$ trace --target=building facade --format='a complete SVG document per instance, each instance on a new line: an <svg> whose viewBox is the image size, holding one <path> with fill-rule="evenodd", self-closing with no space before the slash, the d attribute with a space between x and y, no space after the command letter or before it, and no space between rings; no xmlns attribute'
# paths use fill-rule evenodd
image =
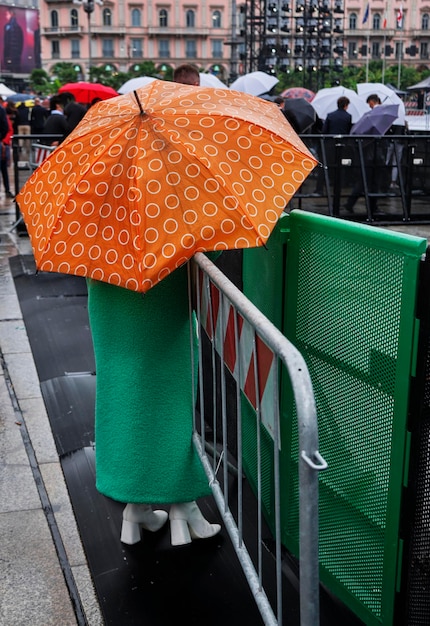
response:
<svg viewBox="0 0 430 626"><path fill-rule="evenodd" d="M127 72L136 64L149 60L153 61L162 74L167 65L174 67L182 63L191 62L197 65L201 70L214 72L222 79L229 75L230 49L224 43L231 39L231 6L229 0L171 0L99 0L95 2L78 0L40 0L41 44L42 66L49 74L54 64L60 61L72 63L78 70L81 78L88 77L88 66L110 65L113 71Z"/></svg>
<svg viewBox="0 0 430 626"><path fill-rule="evenodd" d="M137 64L150 60L154 62L160 74L185 62L195 63L202 71L215 73L223 82L231 82L237 75L258 69L270 72L308 72L317 76L328 71L338 73L339 79L343 68L348 65L364 65L372 60L381 60L385 65L400 63L430 70L430 0L305 0L168 0L39 0L39 6L20 0L16 3L0 4L0 30L5 38L7 8L16 7L18 20L25 31L28 43L34 40L34 59L41 58L36 64L50 73L58 61L74 64L81 79L87 79L89 67L105 65L114 72L127 72ZM18 73L4 61L1 68L3 80ZM40 28L33 19L38 7Z"/></svg>

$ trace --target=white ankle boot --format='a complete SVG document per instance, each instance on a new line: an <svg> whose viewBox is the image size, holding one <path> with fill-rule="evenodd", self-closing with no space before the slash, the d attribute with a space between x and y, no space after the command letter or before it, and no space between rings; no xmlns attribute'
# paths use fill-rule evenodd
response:
<svg viewBox="0 0 430 626"><path fill-rule="evenodd" d="M209 538L217 534L221 529L220 524L211 524L204 518L200 510L195 502L185 502L187 503L172 504L170 510L169 516L171 533L171 542L172 546L184 545L189 543L194 539L200 539Z"/></svg>
<svg viewBox="0 0 430 626"><path fill-rule="evenodd" d="M138 504L128 503L123 512L123 519L121 535L121 542L132 545L140 541L141 537L141 528L151 532L155 532L162 528L168 518L167 512L162 510L157 510L153 511L150 505L146 504Z"/></svg>

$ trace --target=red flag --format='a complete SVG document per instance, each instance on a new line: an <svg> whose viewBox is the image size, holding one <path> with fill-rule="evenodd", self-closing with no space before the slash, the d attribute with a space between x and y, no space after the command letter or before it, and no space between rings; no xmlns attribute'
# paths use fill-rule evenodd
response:
<svg viewBox="0 0 430 626"><path fill-rule="evenodd" d="M382 28L385 29L386 29L387 25L387 7L385 10L382 24Z"/></svg>

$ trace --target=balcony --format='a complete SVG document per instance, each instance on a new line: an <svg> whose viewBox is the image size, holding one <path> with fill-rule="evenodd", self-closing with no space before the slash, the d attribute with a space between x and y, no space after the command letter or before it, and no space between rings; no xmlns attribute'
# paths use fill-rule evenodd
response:
<svg viewBox="0 0 430 626"><path fill-rule="evenodd" d="M212 29L208 28L192 28L165 27L161 27L158 26L154 27L147 27L147 34L152 37L156 36L157 38L174 37L182 37L186 36L191 37L207 37L213 33Z"/></svg>
<svg viewBox="0 0 430 626"><path fill-rule="evenodd" d="M64 27L53 27L41 28L41 35L47 37L61 37L75 35L84 35L88 30L82 26L66 26Z"/></svg>

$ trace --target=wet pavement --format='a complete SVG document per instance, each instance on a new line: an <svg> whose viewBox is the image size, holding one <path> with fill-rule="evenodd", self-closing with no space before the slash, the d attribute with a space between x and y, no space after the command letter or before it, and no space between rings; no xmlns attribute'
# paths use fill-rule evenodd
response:
<svg viewBox="0 0 430 626"><path fill-rule="evenodd" d="M15 222L15 203L4 199L0 193L0 355L2 368L0 372L0 517L1 550L0 601L0 624L10 626L29 624L48 626L83 624L98 625L103 623L51 430L42 395L36 370L8 260L18 254L32 254L28 237L20 236L11 228Z"/></svg>
<svg viewBox="0 0 430 626"><path fill-rule="evenodd" d="M32 255L28 237L13 228L16 218L14 202L6 199L0 194L0 355L2 368L0 372L0 529L1 535L0 624L6 626L18 626L29 623L39 626L83 624L100 625L105 623L95 589L59 456L41 389L40 378L34 359L11 271L10 259L19 255ZM390 229L430 239L430 226L414 224L395 224Z"/></svg>

